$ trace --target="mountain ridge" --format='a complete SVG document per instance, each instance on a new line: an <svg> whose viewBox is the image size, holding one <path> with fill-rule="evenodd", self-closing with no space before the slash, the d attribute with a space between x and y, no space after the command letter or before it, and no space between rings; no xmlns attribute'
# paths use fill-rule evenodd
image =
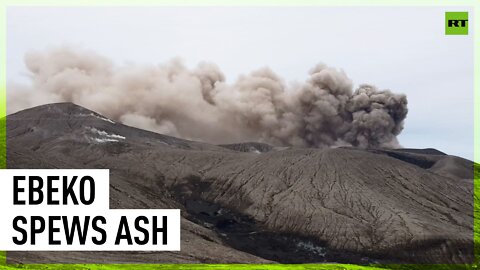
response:
<svg viewBox="0 0 480 270"><path fill-rule="evenodd" d="M59 253L9 252L8 259L17 262L39 261L44 262L94 262L108 258L109 262L193 262L226 263L240 262L253 263L278 262L296 263L305 262L352 262L465 263L473 259L473 163L433 149L363 149L346 147L321 149L293 147L281 148L259 143L242 143L230 145L216 145L186 140L142 130L117 123L99 114L72 103L55 103L32 108L7 116L7 168L109 168L111 172L110 208L180 208L182 212L182 252L144 253Z"/></svg>

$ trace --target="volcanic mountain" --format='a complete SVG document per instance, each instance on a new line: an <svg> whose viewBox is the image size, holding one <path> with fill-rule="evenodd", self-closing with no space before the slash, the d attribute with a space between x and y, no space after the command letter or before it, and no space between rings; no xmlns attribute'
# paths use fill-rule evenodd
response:
<svg viewBox="0 0 480 270"><path fill-rule="evenodd" d="M134 262L153 263L311 263L334 262L365 263L467 263L473 261L473 162L432 149L384 149L276 147L260 143L241 143L229 145L215 145L181 139L154 133L123 125L94 112L71 103L59 103L35 107L7 116L7 168L110 168L110 208L169 208L182 209L181 252L8 252L8 262L33 263L59 262L120 263Z"/></svg>

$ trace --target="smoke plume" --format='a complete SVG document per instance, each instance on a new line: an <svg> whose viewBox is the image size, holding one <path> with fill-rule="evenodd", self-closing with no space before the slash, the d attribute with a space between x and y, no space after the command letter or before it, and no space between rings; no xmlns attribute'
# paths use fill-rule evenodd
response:
<svg viewBox="0 0 480 270"><path fill-rule="evenodd" d="M225 83L225 77L216 65L209 63L200 63L194 70L186 68L178 59L159 65L144 66L132 65L116 66L109 60L92 52L75 50L68 48L58 48L50 50L28 53L25 57L26 66L30 72L32 84L28 86L9 85L8 96L8 109L9 113L37 105L55 102L72 102L100 113L114 120L136 127L178 137L218 144L247 141L256 141L285 146L289 145L320 147L347 145L362 147L398 147L396 136L401 132L407 113L407 96L392 93L388 90L379 90L371 85L362 85L353 92L352 83L345 73L322 64L315 66L310 72L310 76L305 83L287 87L284 81L268 68L263 68L246 75L241 75L234 84Z"/></svg>

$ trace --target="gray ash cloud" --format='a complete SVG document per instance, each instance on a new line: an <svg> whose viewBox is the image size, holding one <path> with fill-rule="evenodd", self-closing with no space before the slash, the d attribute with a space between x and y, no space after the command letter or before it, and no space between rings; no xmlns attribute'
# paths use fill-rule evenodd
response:
<svg viewBox="0 0 480 270"><path fill-rule="evenodd" d="M289 86L269 68L263 68L241 76L233 83L226 83L224 75L214 63L200 63L195 69L189 69L176 59L160 65L130 65L116 66L108 59L93 52L62 47L43 51L33 51L26 54L25 61L31 77L31 86L9 84L8 95L8 108L9 113L37 105L55 102L72 102L86 107L125 124L173 136L219 144L247 141L255 141L284 146L295 146L325 147L349 145L360 147L398 147L397 135L402 131L407 112L407 100L405 95L378 89L374 86L363 84L353 91L353 83L344 72L321 64L311 69L309 78L303 83Z"/></svg>

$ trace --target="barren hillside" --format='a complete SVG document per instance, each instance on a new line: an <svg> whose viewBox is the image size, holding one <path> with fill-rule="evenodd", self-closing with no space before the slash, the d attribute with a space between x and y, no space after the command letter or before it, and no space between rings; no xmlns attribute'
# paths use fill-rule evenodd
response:
<svg viewBox="0 0 480 270"><path fill-rule="evenodd" d="M126 126L71 103L58 103L28 109L7 117L7 168L110 168L110 208L182 208L182 252L8 252L8 260L12 262L82 262L217 263L255 263L276 262L287 263L340 262L366 263L370 262L449 263L470 262L473 258L473 162L452 156L433 149L378 149L332 148L324 149L289 147L280 148L258 143L250 143L219 146L170 137Z"/></svg>

